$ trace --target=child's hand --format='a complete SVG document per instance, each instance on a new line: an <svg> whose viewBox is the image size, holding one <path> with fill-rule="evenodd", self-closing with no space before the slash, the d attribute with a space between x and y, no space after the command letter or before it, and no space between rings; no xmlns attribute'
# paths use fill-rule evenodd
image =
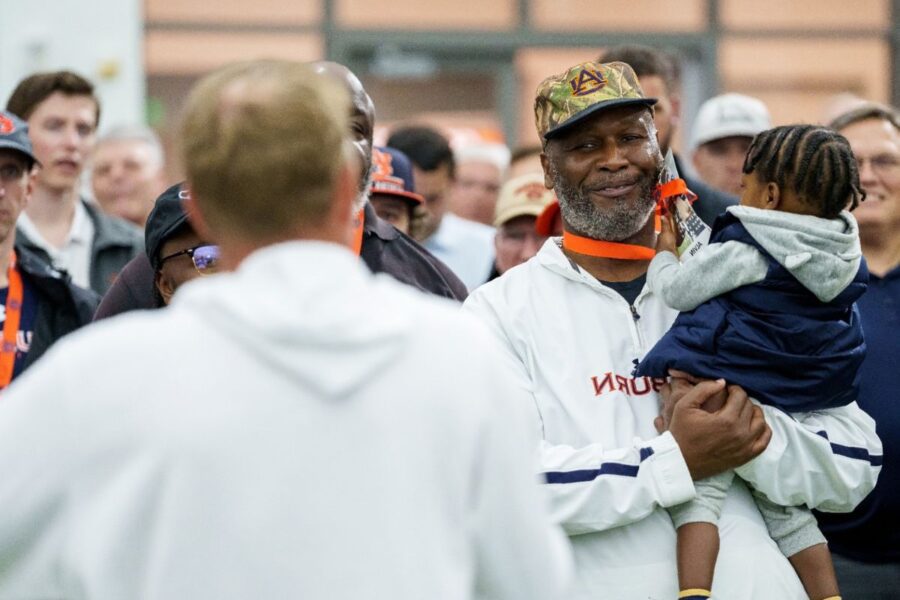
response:
<svg viewBox="0 0 900 600"><path fill-rule="evenodd" d="M661 231L657 236L656 251L658 253L666 251L673 253L677 256L677 240L675 230L675 226L671 212L661 217Z"/></svg>

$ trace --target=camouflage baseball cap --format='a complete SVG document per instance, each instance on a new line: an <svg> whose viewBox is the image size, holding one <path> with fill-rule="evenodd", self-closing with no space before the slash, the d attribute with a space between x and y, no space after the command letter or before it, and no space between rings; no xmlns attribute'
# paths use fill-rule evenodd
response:
<svg viewBox="0 0 900 600"><path fill-rule="evenodd" d="M544 80L538 87L534 106L537 131L543 138L548 140L600 110L627 105L653 106L657 99L645 97L634 71L628 64L620 62L603 63L585 62Z"/></svg>

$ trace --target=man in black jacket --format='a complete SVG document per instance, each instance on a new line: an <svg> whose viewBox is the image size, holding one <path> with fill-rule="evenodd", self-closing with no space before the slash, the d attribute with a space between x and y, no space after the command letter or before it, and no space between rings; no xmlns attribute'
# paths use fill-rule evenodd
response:
<svg viewBox="0 0 900 600"><path fill-rule="evenodd" d="M54 269L25 247L16 243L16 221L29 199L36 161L28 135L26 124L11 113L0 111L0 264L6 264L6 269L0 268L0 300L2 328L2 341L0 345L0 389L4 388L40 357L57 339L89 322L98 300L95 294L72 284L68 276Z"/></svg>
<svg viewBox="0 0 900 600"><path fill-rule="evenodd" d="M680 120L680 70L675 58L663 51L641 45L624 45L609 49L600 57L599 62L605 63L617 61L628 63L635 72L645 95L657 99L654 109L654 120L658 132L660 149L663 155L668 151ZM681 177L685 180L687 187L697 195L693 208L701 219L711 227L717 216L725 211L728 206L737 204L738 198L714 189L688 173L683 162L675 155L676 166Z"/></svg>
<svg viewBox="0 0 900 600"><path fill-rule="evenodd" d="M450 268L410 237L400 232L378 217L368 200L372 169L372 152L375 114L373 102L354 73L342 65L331 62L323 61L316 64L316 71L325 77L333 77L346 87L351 97L350 138L358 152L363 167L360 179L360 194L357 206L364 211L363 221L364 233L360 257L374 273L383 272L422 291L460 301L467 297L466 287Z"/></svg>
<svg viewBox="0 0 900 600"><path fill-rule="evenodd" d="M17 265L26 287L30 285L34 287L37 303L33 334L26 358L22 366L23 370L35 362L54 343L63 336L91 322L100 299L94 292L74 285L67 274L56 270L22 246L16 245Z"/></svg>

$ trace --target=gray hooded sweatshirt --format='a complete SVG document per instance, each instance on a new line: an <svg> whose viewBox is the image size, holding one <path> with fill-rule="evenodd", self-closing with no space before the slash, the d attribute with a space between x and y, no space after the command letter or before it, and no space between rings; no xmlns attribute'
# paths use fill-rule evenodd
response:
<svg viewBox="0 0 900 600"><path fill-rule="evenodd" d="M739 219L748 232L769 254L822 302L832 301L852 282L858 271L862 255L860 247L858 226L853 216L845 210L834 219L740 206L734 206L726 209ZM648 285L655 294L659 294L668 306L683 312L692 310L710 299L742 286L753 284L765 279L768 269L767 261L756 248L738 241L728 241L724 243L712 243L682 264L672 252L661 252L651 262L648 272Z"/></svg>

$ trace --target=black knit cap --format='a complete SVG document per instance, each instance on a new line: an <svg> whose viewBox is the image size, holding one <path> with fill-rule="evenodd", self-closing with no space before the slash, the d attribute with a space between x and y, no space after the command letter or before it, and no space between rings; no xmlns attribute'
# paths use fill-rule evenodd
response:
<svg viewBox="0 0 900 600"><path fill-rule="evenodd" d="M147 220L145 228L145 247L147 256L154 270L158 271L160 267L160 252L165 242L181 232L191 227L182 202L189 197L187 190L183 190L183 182L167 188L157 199L154 207Z"/></svg>

